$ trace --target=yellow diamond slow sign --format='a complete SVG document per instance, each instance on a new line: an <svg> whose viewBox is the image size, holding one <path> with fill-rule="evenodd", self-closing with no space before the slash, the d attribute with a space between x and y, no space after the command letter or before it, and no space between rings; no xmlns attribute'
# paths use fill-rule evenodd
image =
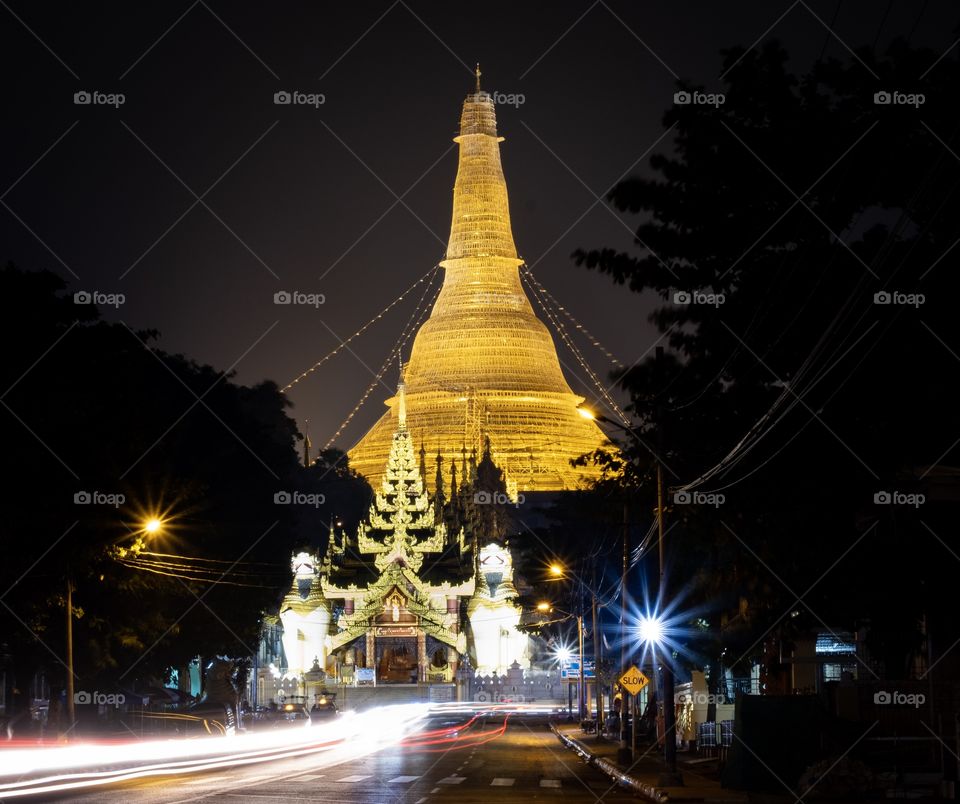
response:
<svg viewBox="0 0 960 804"><path fill-rule="evenodd" d="M633 666L620 677L619 682L628 692L635 695L650 683L649 679L635 666Z"/></svg>

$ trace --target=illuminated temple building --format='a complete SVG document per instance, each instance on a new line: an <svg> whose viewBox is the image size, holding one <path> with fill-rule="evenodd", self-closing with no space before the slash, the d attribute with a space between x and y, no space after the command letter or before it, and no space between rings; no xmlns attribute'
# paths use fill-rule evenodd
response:
<svg viewBox="0 0 960 804"><path fill-rule="evenodd" d="M416 334L406 372L406 425L449 465L466 451L481 451L488 438L496 464L505 471L512 492L571 490L600 471L593 467L573 468L570 460L608 443L597 425L577 414L583 398L573 392L562 374L554 342L544 324L537 317L521 285L519 269L523 262L518 256L512 234L506 185L502 169L493 97L480 89L478 68L476 91L465 98L460 122L458 171L454 188L452 224L445 257L443 285L429 317ZM399 399L395 396L385 402L390 408L349 453L350 464L376 487L384 473L399 415Z"/></svg>
<svg viewBox="0 0 960 804"><path fill-rule="evenodd" d="M442 455L435 460L435 492L431 494L425 485L426 456L422 448L418 459L406 418L403 380L397 394L397 419L388 456L367 515L353 535L332 528L324 556L300 553L293 557L294 582L275 615L265 618L258 668L259 700L271 699L281 692L307 695L329 682L349 684L363 679L380 684L452 683L460 666L471 674L509 676L530 667L530 639L518 627L521 615L510 550L504 536L508 523L502 507L485 501L509 502L501 470L494 464L488 448L481 456L464 456L445 473Z"/></svg>

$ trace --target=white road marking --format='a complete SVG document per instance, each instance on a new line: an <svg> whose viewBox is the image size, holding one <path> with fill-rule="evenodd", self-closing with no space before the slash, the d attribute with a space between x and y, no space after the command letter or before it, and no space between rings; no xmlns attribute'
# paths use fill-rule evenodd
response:
<svg viewBox="0 0 960 804"><path fill-rule="evenodd" d="M416 780L421 777L418 775L402 775L389 780L388 783L408 783Z"/></svg>
<svg viewBox="0 0 960 804"><path fill-rule="evenodd" d="M330 781L349 783L357 782L362 781L371 777L370 775L353 775Z"/></svg>
<svg viewBox="0 0 960 804"><path fill-rule="evenodd" d="M462 783L467 777L461 776L452 775L438 781L438 784L457 785Z"/></svg>
<svg viewBox="0 0 960 804"><path fill-rule="evenodd" d="M318 779L324 778L324 775L306 775L297 777L294 781L314 781Z"/></svg>
<svg viewBox="0 0 960 804"><path fill-rule="evenodd" d="M422 797L416 802L414 803L417 804L422 804L428 800L428 797Z"/></svg>
<svg viewBox="0 0 960 804"><path fill-rule="evenodd" d="M435 787L430 791L432 795L433 794L437 793L441 790L440 789L439 787Z"/></svg>
<svg viewBox="0 0 960 804"><path fill-rule="evenodd" d="M554 779L540 779L540 787L549 788L561 788L561 781Z"/></svg>
<svg viewBox="0 0 960 804"><path fill-rule="evenodd" d="M203 776L196 778L192 778L182 783L188 785L211 784L224 781L232 778L228 776L222 775L220 776Z"/></svg>
<svg viewBox="0 0 960 804"><path fill-rule="evenodd" d="M491 782L491 786L513 786L516 779L508 778L498 777Z"/></svg>

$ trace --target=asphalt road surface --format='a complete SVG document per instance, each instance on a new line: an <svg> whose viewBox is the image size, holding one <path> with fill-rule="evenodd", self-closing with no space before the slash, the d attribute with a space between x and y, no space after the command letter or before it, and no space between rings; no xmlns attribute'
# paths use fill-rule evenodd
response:
<svg viewBox="0 0 960 804"><path fill-rule="evenodd" d="M562 746L543 720L506 719L501 715L483 719L453 739L421 740L414 735L405 745L386 748L372 754L337 765L326 765L321 755L275 761L205 773L151 778L97 788L74 795L59 794L56 798L29 798L25 801L94 802L145 802L149 804L210 801L291 804L298 802L351 802L397 804L520 802L524 801L623 802L636 800ZM424 732L446 724L428 720Z"/></svg>

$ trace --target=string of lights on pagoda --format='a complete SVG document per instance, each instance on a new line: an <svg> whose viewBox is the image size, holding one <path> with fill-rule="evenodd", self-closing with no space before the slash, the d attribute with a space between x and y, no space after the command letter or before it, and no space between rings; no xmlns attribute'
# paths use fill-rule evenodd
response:
<svg viewBox="0 0 960 804"><path fill-rule="evenodd" d="M379 320L406 297L412 291L424 282L432 279L439 267L435 264L431 269L405 290L381 311L343 341L335 348L279 390L286 392L346 347L349 343L362 334L373 324Z"/></svg>
<svg viewBox="0 0 960 804"><path fill-rule="evenodd" d="M584 371L587 389L595 385L597 400L623 423L629 421L571 336L579 332L617 368L624 365L536 280L517 253L511 226L507 188L500 158L500 143L493 97L479 87L465 98L460 119L458 172L454 187L450 235L442 261L362 327L283 389L287 391L348 345L422 283L428 295L435 275L443 276L433 307L417 307L409 325L353 408L323 447L328 450L350 425L394 361L406 356L407 342L412 342L406 372L408 417L420 431L431 433L440 461L461 457L466 443L477 449L481 430L493 441L496 459L506 475L526 489L551 490L576 487L585 477L601 471L595 467L571 468L570 458L607 445L607 436L578 409L584 397L573 391L563 375L555 341L558 337ZM389 408L348 453L351 466L376 484L392 444L398 401L397 395L385 401ZM544 312L544 321L538 319L524 286Z"/></svg>
<svg viewBox="0 0 960 804"><path fill-rule="evenodd" d="M609 393L606 387L589 365L576 345L569 336L563 324L554 315L549 307L540 296L535 285L530 281L525 273L521 273L521 280L527 279L526 283L533 297L538 303L562 340L591 380L598 391L600 396L623 423L629 426L629 420Z"/></svg>
<svg viewBox="0 0 960 804"><path fill-rule="evenodd" d="M411 337L418 329L431 307L433 300L424 304L433 282L433 278L439 266L435 266L430 273L430 279L418 303L395 345L354 407L325 444L324 449L329 449L336 441L365 403L367 399L376 387L381 383L388 368L402 357L403 349ZM440 285L435 292L439 293Z"/></svg>
<svg viewBox="0 0 960 804"><path fill-rule="evenodd" d="M540 292L547 299L570 321L573 326L587 338L591 345L598 349L616 368L623 368L624 364L591 333L588 329L579 322L567 308L560 304L534 274L530 266L524 264L521 269L536 286Z"/></svg>

